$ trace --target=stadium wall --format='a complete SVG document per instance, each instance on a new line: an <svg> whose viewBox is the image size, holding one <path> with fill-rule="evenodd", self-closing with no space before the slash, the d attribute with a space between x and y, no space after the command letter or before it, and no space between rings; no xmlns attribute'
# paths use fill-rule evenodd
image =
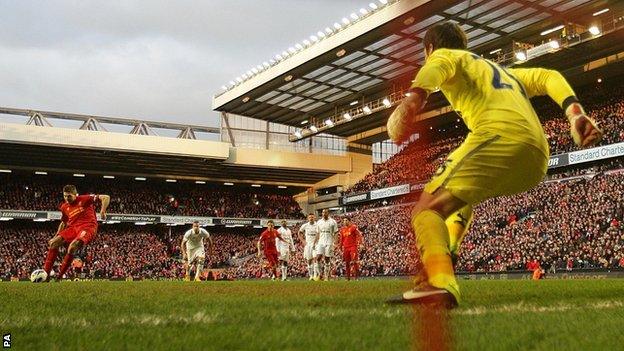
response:
<svg viewBox="0 0 624 351"><path fill-rule="evenodd" d="M349 156L341 156L322 154L316 154L292 152L259 149L239 148L230 148L229 157L224 163L239 166L257 167L260 165L267 167L279 169L302 169L323 171L341 173L352 172L352 162Z"/></svg>
<svg viewBox="0 0 624 351"><path fill-rule="evenodd" d="M602 269L577 269L579 270L562 271L551 273L546 272L546 273L542 279L564 279L568 280L591 279L624 278L624 270ZM533 272L527 271L511 271L509 272L497 272L477 273L457 272L457 278L464 280L533 280Z"/></svg>
<svg viewBox="0 0 624 351"><path fill-rule="evenodd" d="M98 221L110 224L123 223L161 224L174 225L186 225L197 221L202 225L219 226L226 226L230 225L237 226L261 226L266 227L270 218L241 218L219 217L186 216L164 215L140 214L124 214L108 213L106 220L102 220L99 213L96 216ZM0 209L0 221L17 220L31 220L41 222L56 220L61 220L61 212L57 211L39 211ZM285 219L289 225L297 225L304 220L295 219Z"/></svg>

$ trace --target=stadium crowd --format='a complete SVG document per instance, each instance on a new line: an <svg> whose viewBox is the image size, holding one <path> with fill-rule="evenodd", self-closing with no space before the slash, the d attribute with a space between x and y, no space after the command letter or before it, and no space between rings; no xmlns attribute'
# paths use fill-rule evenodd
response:
<svg viewBox="0 0 624 351"><path fill-rule="evenodd" d="M597 121L599 126L605 133L602 140L598 145L606 145L624 141L624 99L614 99L611 103L604 105L596 106L590 110L587 110L588 114ZM548 139L551 152L552 155L578 150L569 134L569 123L565 118L561 118L561 111L549 112L544 113L552 113L543 124L543 127Z"/></svg>
<svg viewBox="0 0 624 351"><path fill-rule="evenodd" d="M474 272L522 270L528 268L536 259L542 267L560 270L575 268L624 268L624 172L613 170L547 181L527 193L488 200L476 208L474 221L462 247L457 267L459 271ZM71 274L97 278L180 278L183 274L179 244L185 227L117 225L102 225L96 241L83 251ZM358 225L364 236L364 247L360 252L361 276L407 275L414 272L418 258L413 249L413 234L409 226L410 204L402 204L356 211L349 214L353 222ZM46 250L47 241L55 231L55 224L12 221L0 225L0 277L27 277L30 271L41 266ZM207 267L221 270L221 277L241 279L262 277L267 272L262 268L263 260L255 256L255 244L261 229L208 227L215 243L214 255L209 257ZM298 228L294 226L293 231L297 250L290 262L289 275L304 277L308 272L302 256L302 248L296 235ZM336 251L336 275L342 275L341 253Z"/></svg>
<svg viewBox="0 0 624 351"><path fill-rule="evenodd" d="M299 204L288 194L265 193L234 188L229 189L223 186L203 185L177 183L173 185L163 182L142 182L124 179L104 179L65 177L61 175L38 176L34 175L0 173L0 209L56 211L63 199L61 190L65 184L75 184L80 194L105 192L111 196L109 213L129 214L172 215L250 218L303 218Z"/></svg>
<svg viewBox="0 0 624 351"><path fill-rule="evenodd" d="M464 241L458 268L467 271L500 271L524 269L529 261L536 260L544 267L550 267L554 265L556 269L624 267L624 226L622 222L624 215L624 172L613 174L601 174L564 181L553 181L542 184L525 194L488 200L476 208L474 221L470 231Z"/></svg>
<svg viewBox="0 0 624 351"><path fill-rule="evenodd" d="M422 182L428 180L443 161L447 154L458 146L463 139L460 137L450 139L446 139L429 144L424 144L416 142L409 144L398 153L380 165L376 166L375 171L367 175L347 191L347 194L353 194L386 187L408 183Z"/></svg>

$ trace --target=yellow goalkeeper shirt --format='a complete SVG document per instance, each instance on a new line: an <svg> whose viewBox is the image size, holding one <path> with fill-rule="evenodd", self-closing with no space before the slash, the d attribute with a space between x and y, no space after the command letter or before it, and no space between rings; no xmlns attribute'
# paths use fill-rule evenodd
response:
<svg viewBox="0 0 624 351"><path fill-rule="evenodd" d="M576 94L562 76L556 71L538 68L524 69L506 69L469 51L452 49L436 49L427 59L424 66L419 70L411 88L421 88L429 94L439 88L452 106L458 113L473 133L488 132L535 146L548 157L549 153L548 144L540 122L529 100L532 96L548 95L561 106L565 99Z"/></svg>

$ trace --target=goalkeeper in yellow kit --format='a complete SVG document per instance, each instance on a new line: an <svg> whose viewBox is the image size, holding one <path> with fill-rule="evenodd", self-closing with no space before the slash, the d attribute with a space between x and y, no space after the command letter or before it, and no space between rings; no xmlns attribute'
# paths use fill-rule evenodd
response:
<svg viewBox="0 0 624 351"><path fill-rule="evenodd" d="M464 121L470 131L464 142L451 153L425 188L412 213L411 222L423 265L422 280L411 290L389 300L390 303L439 303L452 308L460 301L460 293L453 269L452 258L456 257L462 240L467 231L472 218L472 207L489 198L523 192L537 185L546 174L549 155L548 143L539 120L529 100L531 96L548 95L563 109L571 124L571 133L576 144L580 146L593 145L601 139L602 133L593 120L586 116L572 89L559 72L545 69L506 69L467 50L467 40L464 32L454 23L447 22L433 26L428 30L423 40L426 58L424 65L417 74L408 95L390 116L387 125L388 136L396 143L403 143L413 134L420 117L418 113L431 93L439 88Z"/></svg>

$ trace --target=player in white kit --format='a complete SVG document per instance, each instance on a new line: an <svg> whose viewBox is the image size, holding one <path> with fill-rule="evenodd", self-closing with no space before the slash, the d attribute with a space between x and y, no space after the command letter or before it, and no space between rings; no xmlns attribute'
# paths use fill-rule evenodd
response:
<svg viewBox="0 0 624 351"><path fill-rule="evenodd" d="M319 230L319 236L318 243L315 248L316 264L315 269L323 273L324 280L328 282L331 271L331 260L334 255L334 248L336 247L339 236L337 234L339 230L337 223L333 218L329 217L329 209L324 209L322 213L322 218L317 221L317 223Z"/></svg>
<svg viewBox="0 0 624 351"><path fill-rule="evenodd" d="M317 244L319 237L319 231L318 226L315 222L316 216L311 212L308 216L308 222L304 223L299 229L298 233L300 240L304 247L303 256L307 263L308 270L309 276L309 280L318 280L318 267L316 267L314 252L315 245ZM315 271L315 267L317 268Z"/></svg>
<svg viewBox="0 0 624 351"><path fill-rule="evenodd" d="M191 266L195 264L196 272L194 281L200 281L200 276L203 269L205 257L204 243L204 239L207 239L209 247L209 252L212 256L213 248L213 242L208 231L200 227L198 221L194 221L192 227L184 235L181 245L181 251L183 254L185 273L184 281L190 281L190 274Z"/></svg>
<svg viewBox="0 0 624 351"><path fill-rule="evenodd" d="M283 240L279 240L279 238L276 238L276 245L279 255L278 257L280 265L281 271L281 278L284 282L287 278L287 272L289 259L291 253L294 253L295 249L294 243L291 230L287 226L287 221L282 219L281 223L281 227L277 231L281 236Z"/></svg>

